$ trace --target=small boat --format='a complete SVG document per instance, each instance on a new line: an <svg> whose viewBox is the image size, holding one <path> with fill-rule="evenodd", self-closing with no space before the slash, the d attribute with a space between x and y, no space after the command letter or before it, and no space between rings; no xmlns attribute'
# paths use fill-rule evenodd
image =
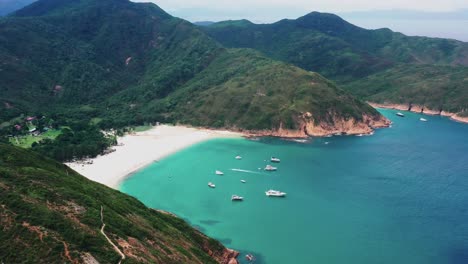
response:
<svg viewBox="0 0 468 264"><path fill-rule="evenodd" d="M364 134L363 134L359 134L355 136L360 137L364 136Z"/></svg>
<svg viewBox="0 0 468 264"><path fill-rule="evenodd" d="M428 120L424 118L420 118L419 120L423 122L427 122Z"/></svg>
<svg viewBox="0 0 468 264"><path fill-rule="evenodd" d="M246 183L246 181L245 180L241 180L242 183Z"/></svg>
<svg viewBox="0 0 468 264"><path fill-rule="evenodd" d="M236 156L235 159L240 160L243 158L240 156Z"/></svg>
<svg viewBox="0 0 468 264"><path fill-rule="evenodd" d="M232 195L231 198L232 201L243 201L243 197L236 195Z"/></svg>
<svg viewBox="0 0 468 264"><path fill-rule="evenodd" d="M396 113L396 115L400 117L404 117L404 114L400 112Z"/></svg>
<svg viewBox="0 0 468 264"><path fill-rule="evenodd" d="M280 163L280 159L275 157L271 157L270 161L274 163Z"/></svg>
<svg viewBox="0 0 468 264"><path fill-rule="evenodd" d="M279 191L275 190L269 190L265 192L267 196L280 197L285 197L286 195L286 193L284 192Z"/></svg>
<svg viewBox="0 0 468 264"><path fill-rule="evenodd" d="M267 166L263 169L266 171L276 171L277 169L277 167L274 167L270 165L265 165Z"/></svg>
<svg viewBox="0 0 468 264"><path fill-rule="evenodd" d="M327 145L331 142L326 141L328 142L323 143L326 145Z"/></svg>
<svg viewBox="0 0 468 264"><path fill-rule="evenodd" d="M254 256L251 254L247 254L245 257L247 261L251 262L255 260Z"/></svg>
<svg viewBox="0 0 468 264"><path fill-rule="evenodd" d="M214 184L211 182L209 182L208 185L210 188L215 188L216 187L215 184Z"/></svg>
<svg viewBox="0 0 468 264"><path fill-rule="evenodd" d="M329 138L334 136L330 134L325 136L325 137Z"/></svg>
<svg viewBox="0 0 468 264"><path fill-rule="evenodd" d="M225 174L221 171L217 170L215 172L216 175L223 175Z"/></svg>

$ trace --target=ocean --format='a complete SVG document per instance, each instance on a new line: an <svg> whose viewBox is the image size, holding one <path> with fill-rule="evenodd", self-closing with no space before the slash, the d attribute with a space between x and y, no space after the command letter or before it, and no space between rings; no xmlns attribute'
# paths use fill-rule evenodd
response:
<svg viewBox="0 0 468 264"><path fill-rule="evenodd" d="M240 261L247 264L244 255L251 252L256 258L255 263L354 264L468 264L468 125L454 122L439 116L424 116L429 122L418 121L422 115L406 112L404 118L397 117L394 110L379 110L394 122L391 128L377 130L373 136L336 136L328 138L313 138L304 143L272 138L244 139L217 139L198 144L172 155L137 172L122 183L120 190L134 196L150 207L173 212L206 234L219 240L227 247L241 251ZM276 172L267 172L263 170L272 155L281 159ZM265 192L271 188L288 193L285 198L266 197ZM243 202L231 202L232 194L243 196ZM223 170L224 176L215 175L215 170ZM217 188L208 188L208 182L213 182ZM234 158L238 155L242 156L241 161Z"/></svg>

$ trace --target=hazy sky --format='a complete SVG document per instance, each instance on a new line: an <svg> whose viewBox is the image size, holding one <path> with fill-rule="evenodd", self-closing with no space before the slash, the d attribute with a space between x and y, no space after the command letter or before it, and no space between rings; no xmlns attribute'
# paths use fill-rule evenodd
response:
<svg viewBox="0 0 468 264"><path fill-rule="evenodd" d="M132 0L136 2L151 2L155 3L172 15L194 22L199 21L218 21L232 19L248 19L256 23L272 23L284 18L293 19L304 15L312 11L328 12L338 14L350 22L359 26L372 29L386 27L410 35L421 35L435 37L445 37L468 41L468 0L314 0L193 0Z"/></svg>

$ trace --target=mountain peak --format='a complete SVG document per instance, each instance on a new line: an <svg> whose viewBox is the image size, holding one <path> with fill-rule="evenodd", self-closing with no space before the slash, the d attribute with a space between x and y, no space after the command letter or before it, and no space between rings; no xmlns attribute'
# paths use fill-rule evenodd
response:
<svg viewBox="0 0 468 264"><path fill-rule="evenodd" d="M39 0L13 13L14 16L41 16L50 14L60 10L67 10L65 9L81 6L87 6L107 4L124 3L130 3L130 0Z"/></svg>
<svg viewBox="0 0 468 264"><path fill-rule="evenodd" d="M328 13L323 13L314 11L306 15L299 18L295 21L297 25L308 28L312 28L316 29L320 31L333 31L345 29L352 27L357 29L357 27L349 23L340 17L334 14Z"/></svg>

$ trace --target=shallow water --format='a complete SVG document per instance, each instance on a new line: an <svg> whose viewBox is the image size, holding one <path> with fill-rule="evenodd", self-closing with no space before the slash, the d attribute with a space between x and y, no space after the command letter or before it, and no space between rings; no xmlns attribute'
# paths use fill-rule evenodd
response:
<svg viewBox="0 0 468 264"><path fill-rule="evenodd" d="M406 117L398 118L393 110L382 110L394 123L392 128L379 130L372 136L349 136L313 139L309 144L268 138L256 141L241 139L218 139L199 144L172 155L136 173L121 185L121 190L138 198L148 206L174 212L207 234L218 239L228 247L240 250L242 254L253 253L257 258L256 263L300 263L341 264L345 263L368 264L384 263L439 264L468 264L468 125L453 122L441 117L426 117L430 122L419 122L420 114L405 113ZM277 172L266 172L262 170L272 155L282 159ZM270 188L287 192L287 198L268 198L264 192ZM243 202L231 202L230 198L233 193L246 197ZM215 170L224 171L224 176L215 176ZM206 184L211 181L217 186L211 190ZM235 160L235 155L242 155L242 160Z"/></svg>

